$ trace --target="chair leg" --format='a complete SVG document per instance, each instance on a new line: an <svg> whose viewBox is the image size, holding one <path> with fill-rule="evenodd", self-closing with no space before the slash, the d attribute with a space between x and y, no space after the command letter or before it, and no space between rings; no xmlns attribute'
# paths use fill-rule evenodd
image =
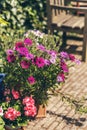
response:
<svg viewBox="0 0 87 130"><path fill-rule="evenodd" d="M66 32L63 32L62 40L63 44L63 46L66 46Z"/></svg>
<svg viewBox="0 0 87 130"><path fill-rule="evenodd" d="M87 64L87 32L84 32L83 39L83 52L82 57L82 61L85 61Z"/></svg>

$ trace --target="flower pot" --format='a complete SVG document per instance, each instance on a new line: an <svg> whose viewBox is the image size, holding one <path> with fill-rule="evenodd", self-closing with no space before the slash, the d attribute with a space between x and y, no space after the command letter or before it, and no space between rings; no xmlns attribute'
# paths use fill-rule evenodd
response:
<svg viewBox="0 0 87 130"><path fill-rule="evenodd" d="M41 105L37 105L37 113L36 118L39 118L46 117L46 106Z"/></svg>
<svg viewBox="0 0 87 130"><path fill-rule="evenodd" d="M6 130L26 130L26 127L20 127L12 128L11 126L7 126L6 124L5 129Z"/></svg>

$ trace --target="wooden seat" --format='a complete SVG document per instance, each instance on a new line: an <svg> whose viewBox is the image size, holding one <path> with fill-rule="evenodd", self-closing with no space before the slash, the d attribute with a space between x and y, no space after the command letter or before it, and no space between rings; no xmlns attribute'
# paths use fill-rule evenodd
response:
<svg viewBox="0 0 87 130"><path fill-rule="evenodd" d="M86 62L87 62L87 9L86 5L85 7L78 7L76 6L72 7L70 2L69 4L69 1L71 2L76 2L76 0L71 0L67 1L69 0L47 0L47 10L48 26L48 30L50 30L52 34L54 30L63 31L63 41L65 41L66 37L66 32L71 32L81 34L83 34L83 51L82 60ZM74 12L82 12L85 14L82 16L78 15L74 15L77 14ZM84 2L82 3L87 4L87 0L77 0L77 2Z"/></svg>

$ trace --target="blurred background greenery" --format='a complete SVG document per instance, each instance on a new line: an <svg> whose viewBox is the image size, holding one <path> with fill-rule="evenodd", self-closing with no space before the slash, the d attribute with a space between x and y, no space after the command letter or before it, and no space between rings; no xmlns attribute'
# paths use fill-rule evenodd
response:
<svg viewBox="0 0 87 130"><path fill-rule="evenodd" d="M10 24L4 25L6 24L0 24L0 56L4 49L10 48L9 47L13 46L14 43L23 37L24 33L28 31L26 30L33 29L40 30L42 32L48 33L47 28L47 21L46 4L46 0L0 0L0 18L2 18L8 22ZM58 40L57 45L59 45L60 41L60 35L58 35Z"/></svg>
<svg viewBox="0 0 87 130"><path fill-rule="evenodd" d="M20 28L28 29L32 28L31 29L35 28L33 29L45 30L46 28L46 0L41 0L43 1L39 0L0 0L0 13L1 17L2 17L11 24L8 26L13 29L20 29Z"/></svg>

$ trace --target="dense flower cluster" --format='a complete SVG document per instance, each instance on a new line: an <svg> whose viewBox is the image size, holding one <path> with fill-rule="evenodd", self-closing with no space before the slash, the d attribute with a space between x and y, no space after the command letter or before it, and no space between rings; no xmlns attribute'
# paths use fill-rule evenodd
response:
<svg viewBox="0 0 87 130"><path fill-rule="evenodd" d="M48 44L49 43L51 44L44 36L44 35L37 31L30 31L29 33L25 34L24 39L21 40L16 42L13 48L8 49L5 53L5 60L3 65L4 71L6 75L4 82L5 84L5 88L3 101L6 103L6 108L5 108L1 105L0 111L0 115L4 115L4 119L6 119L6 123L20 124L23 121L35 116L37 112L36 105L39 104L47 104L47 99L48 101L49 95L48 90L51 90L57 88L65 82L66 78L69 73L69 68L75 63L79 64L80 62L79 60L75 58L72 54L68 54L67 52L58 52L54 49L51 49ZM45 46L45 43L47 43L47 46Z"/></svg>
<svg viewBox="0 0 87 130"><path fill-rule="evenodd" d="M5 113L4 116L5 118L11 120L12 121L16 119L17 117L21 116L21 113L13 108L11 107L9 107Z"/></svg>
<svg viewBox="0 0 87 130"><path fill-rule="evenodd" d="M24 111L25 115L26 116L30 116L34 117L36 115L36 111L35 102L33 98L31 97L25 97L23 100L23 105L25 105L24 108L25 113Z"/></svg>

